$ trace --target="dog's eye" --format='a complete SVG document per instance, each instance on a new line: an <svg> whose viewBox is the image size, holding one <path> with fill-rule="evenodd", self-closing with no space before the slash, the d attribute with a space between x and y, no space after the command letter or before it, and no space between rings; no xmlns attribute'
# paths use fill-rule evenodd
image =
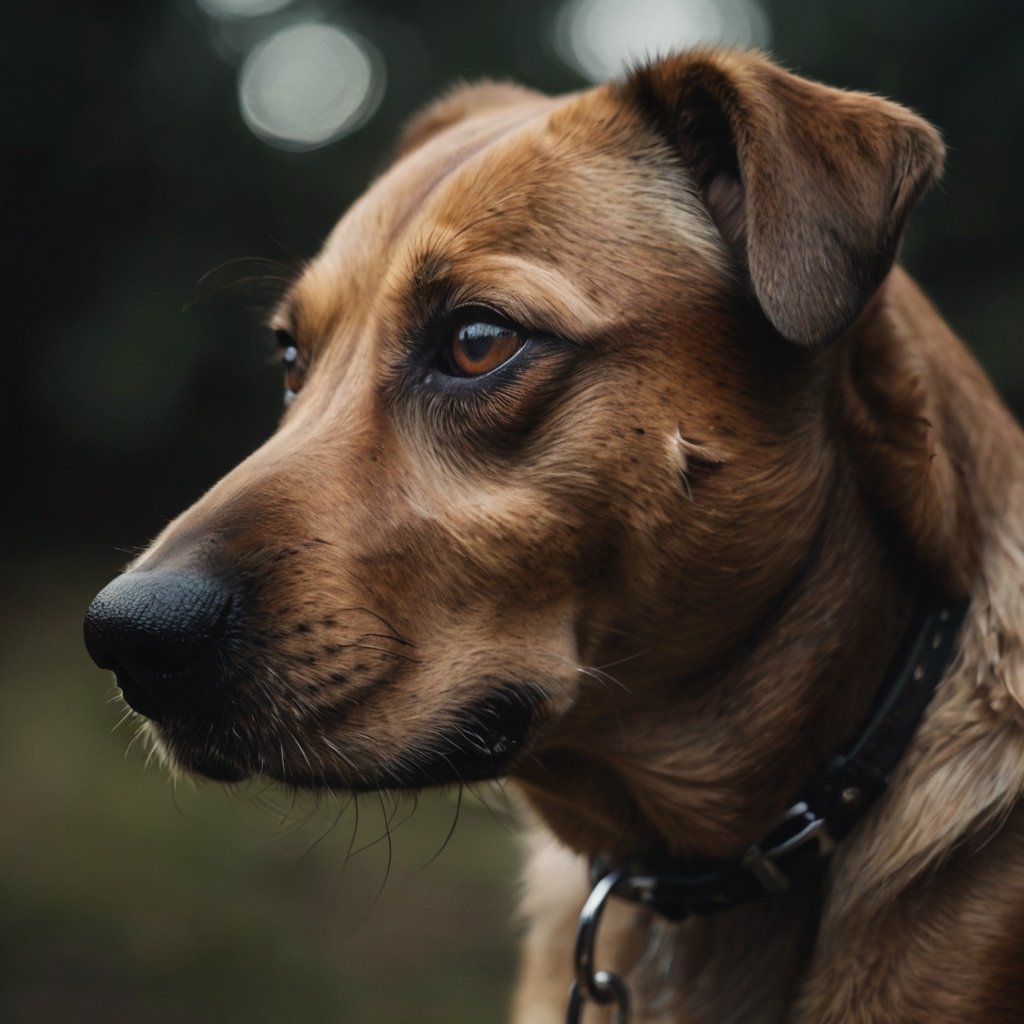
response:
<svg viewBox="0 0 1024 1024"><path fill-rule="evenodd" d="M464 324L456 329L452 338L448 356L453 372L459 375L469 377L481 376L496 369L508 361L522 349L526 342L525 335L512 326L481 321Z"/></svg>
<svg viewBox="0 0 1024 1024"><path fill-rule="evenodd" d="M298 347L290 333L282 329L277 329L274 334L281 351L281 358L285 371L285 381L284 404L289 405L295 397L302 383L303 371L300 360L300 353Z"/></svg>

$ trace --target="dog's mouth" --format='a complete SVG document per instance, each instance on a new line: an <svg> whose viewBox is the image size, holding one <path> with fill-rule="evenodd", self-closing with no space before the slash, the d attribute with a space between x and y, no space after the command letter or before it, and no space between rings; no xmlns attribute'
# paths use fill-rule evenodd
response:
<svg viewBox="0 0 1024 1024"><path fill-rule="evenodd" d="M403 754L396 766L388 770L386 778L371 780L364 788L420 788L493 779L506 775L525 748L537 722L539 709L546 695L540 688L533 686L506 686L459 711L455 721L426 743Z"/></svg>
<svg viewBox="0 0 1024 1024"><path fill-rule="evenodd" d="M508 774L526 751L541 722L547 692L536 684L506 683L470 704L455 711L430 736L414 738L407 746L379 753L372 764L361 763L345 749L343 728L331 740L324 735L323 722L298 723L276 732L271 724L278 716L243 714L200 722L179 717L151 725L163 749L179 769L219 782L238 782L255 776L303 789L348 791L411 790L496 779ZM126 699L138 700L140 695L122 687ZM141 703L128 703L144 715L144 696Z"/></svg>
<svg viewBox="0 0 1024 1024"><path fill-rule="evenodd" d="M150 721L149 733L174 767L220 781L239 781L254 775L299 788L346 790L412 789L491 779L506 774L534 735L542 707L550 708L549 692L535 682L507 672L439 680L418 651L380 616L360 608L347 610L344 622L330 616L319 623L326 631L311 640L312 625L304 620L278 630L267 615L248 628L240 610L248 596L251 623L253 598L226 584L220 576L149 570L126 573L107 586L90 606L85 625L86 644L97 665L113 671L127 705Z"/></svg>

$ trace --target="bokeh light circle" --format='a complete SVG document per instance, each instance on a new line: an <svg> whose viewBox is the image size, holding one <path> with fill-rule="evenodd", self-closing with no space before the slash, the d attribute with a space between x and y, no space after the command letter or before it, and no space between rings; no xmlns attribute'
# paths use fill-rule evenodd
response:
<svg viewBox="0 0 1024 1024"><path fill-rule="evenodd" d="M767 16L754 0L629 0L568 0L558 12L554 26L554 43L559 56L589 81L599 82L618 76L630 64L677 50L699 45L721 45L741 47L765 47L771 39Z"/></svg>
<svg viewBox="0 0 1024 1024"><path fill-rule="evenodd" d="M333 141L357 129L374 113L384 93L383 63L368 43L336 26L318 23L302 23L279 30L254 48L245 61L240 72L238 94L242 116L249 128L268 144L294 151L313 149Z"/></svg>
<svg viewBox="0 0 1024 1024"><path fill-rule="evenodd" d="M263 16L279 11L288 6L291 0L196 0L198 6L208 15L221 18L246 18Z"/></svg>

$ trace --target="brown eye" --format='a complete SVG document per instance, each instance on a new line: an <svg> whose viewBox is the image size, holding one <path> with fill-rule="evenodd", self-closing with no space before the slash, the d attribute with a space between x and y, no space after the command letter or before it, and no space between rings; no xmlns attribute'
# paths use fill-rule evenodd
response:
<svg viewBox="0 0 1024 1024"><path fill-rule="evenodd" d="M513 357L524 346L526 339L518 331L510 326L484 322L473 322L458 328L452 340L450 352L451 363L456 372L465 376L480 376L497 368Z"/></svg>
<svg viewBox="0 0 1024 1024"><path fill-rule="evenodd" d="M284 404L289 406L302 384L303 371L300 362L300 355L299 350L293 338L287 331L278 330L274 333L281 351L281 358L285 373L285 383Z"/></svg>

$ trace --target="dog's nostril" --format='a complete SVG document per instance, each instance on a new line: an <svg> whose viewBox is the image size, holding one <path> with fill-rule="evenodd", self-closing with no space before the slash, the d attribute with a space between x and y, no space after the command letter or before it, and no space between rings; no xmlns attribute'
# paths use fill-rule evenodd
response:
<svg viewBox="0 0 1024 1024"><path fill-rule="evenodd" d="M85 616L84 633L87 650L98 666L114 671L125 698L134 709L158 721L182 698L180 680L175 678L211 652L223 635L232 605L231 594L215 580L203 575L152 571L127 573L115 579L94 599Z"/></svg>

